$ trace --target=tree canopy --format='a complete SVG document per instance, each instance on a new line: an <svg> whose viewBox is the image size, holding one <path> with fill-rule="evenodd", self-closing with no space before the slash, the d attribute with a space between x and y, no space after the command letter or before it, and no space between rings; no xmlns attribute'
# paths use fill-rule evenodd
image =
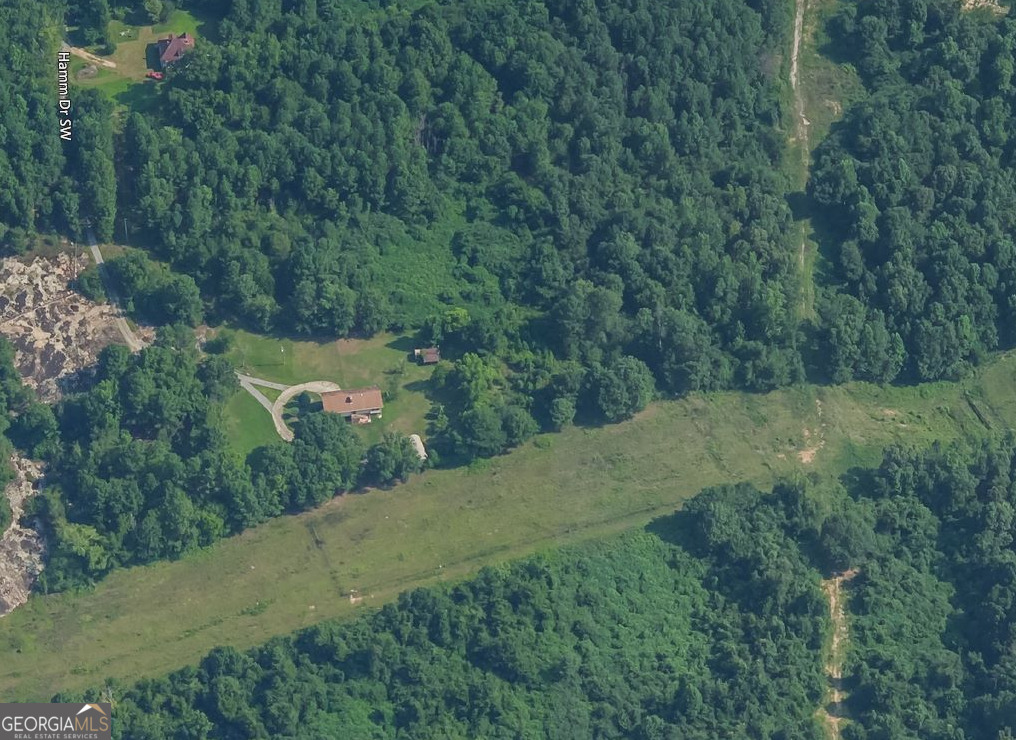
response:
<svg viewBox="0 0 1016 740"><path fill-rule="evenodd" d="M830 235L831 283L822 313L823 340L833 380L856 377L879 381L955 379L993 350L1016 342L1013 294L1016 281L1013 216L1007 204L1013 200L1012 151L1007 122L1016 97L1011 83L1016 26L987 14L968 13L958 4L940 0L884 3L845 3L830 25L834 45L855 64L867 88L867 97L847 110L843 120L817 150L810 188Z"/></svg>
<svg viewBox="0 0 1016 740"><path fill-rule="evenodd" d="M763 390L801 378L793 309L797 289L781 160L784 152L776 55L786 8L723 0L702 6L690 3L539 0L462 3L447 0L408 12L385 3L354 13L339 3L234 3L218 25L218 42L203 44L172 72L158 113L128 116L122 140L125 203L161 257L194 278L216 311L262 330L271 328L312 335L369 334L390 325L422 328L434 340L491 358L509 378L513 351L549 352L556 360L609 369L596 386L625 370L609 368L627 355L645 363L665 393L740 385Z"/></svg>
<svg viewBox="0 0 1016 740"><path fill-rule="evenodd" d="M62 7L50 0L29 4L13 0L0 0L0 56L7 60L0 70L0 108L3 112L3 122L0 128L0 248L6 252L21 252L27 247L28 237L37 230L75 230L79 223L79 188L67 171L70 151L75 144L62 141L56 105L56 65L58 37L54 30L63 26ZM94 131L86 117L83 134L87 138ZM103 122L107 136L111 135L107 123ZM87 108L89 95L83 105Z"/></svg>

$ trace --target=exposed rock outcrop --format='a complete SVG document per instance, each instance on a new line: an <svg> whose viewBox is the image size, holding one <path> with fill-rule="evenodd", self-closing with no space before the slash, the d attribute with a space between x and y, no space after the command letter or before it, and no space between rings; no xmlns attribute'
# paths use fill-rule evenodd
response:
<svg viewBox="0 0 1016 740"><path fill-rule="evenodd" d="M71 255L61 254L51 258L37 258L27 263L14 259L0 260L0 332L12 342L16 351L16 364L26 384L35 389L41 400L51 402L58 400L64 391L73 386L82 371L94 364L99 353L109 344L122 341L115 323L120 311L114 306L93 303L68 288L76 273L88 266L88 258L81 256L76 264Z"/></svg>
<svg viewBox="0 0 1016 740"><path fill-rule="evenodd" d="M14 454L11 461L17 477L4 489L3 495L7 497L13 514L12 523L0 537L0 616L5 616L26 601L43 567L43 558L45 551L45 541L37 530L25 525L22 518L26 502L37 493L41 474L41 464Z"/></svg>

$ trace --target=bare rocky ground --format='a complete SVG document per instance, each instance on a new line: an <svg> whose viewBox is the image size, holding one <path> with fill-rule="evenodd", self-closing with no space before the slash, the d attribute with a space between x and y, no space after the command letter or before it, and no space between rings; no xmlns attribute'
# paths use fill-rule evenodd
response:
<svg viewBox="0 0 1016 740"><path fill-rule="evenodd" d="M825 669L828 685L827 703L819 709L819 716L825 726L830 740L840 740L842 727L848 718L845 709L846 693L843 686L843 668L847 646L850 634L847 617L846 598L844 591L844 584L856 576L859 571L852 569L843 572L829 579L822 581L822 589L828 600L833 629L829 653L825 663Z"/></svg>
<svg viewBox="0 0 1016 740"><path fill-rule="evenodd" d="M101 351L111 343L124 343L116 322L122 315L113 305L93 303L67 287L77 273L90 265L87 257L74 258L65 253L53 257L39 257L26 261L15 259L0 259L0 333L11 341L15 349L15 362L26 384L34 389L42 402L52 403L77 386L89 373ZM39 463L15 455L12 462L18 477L4 490L13 511L13 523L0 537L0 616L5 615L26 601L43 566L45 542L38 532L19 521L27 500L37 492L43 469ZM152 331L140 329L142 341L151 341Z"/></svg>
<svg viewBox="0 0 1016 740"><path fill-rule="evenodd" d="M64 391L73 388L83 372L93 365L102 349L121 339L115 321L121 314L113 305L94 303L67 288L75 273L74 258L64 253L51 258L37 258L27 263L14 259L0 260L0 333L11 341L16 351L16 364L27 385L35 389L40 399L51 403L59 399ZM79 272L89 265L88 258L81 256L77 264Z"/></svg>
<svg viewBox="0 0 1016 740"><path fill-rule="evenodd" d="M14 454L11 461L17 477L3 491L10 503L13 516L11 525L0 537L0 618L26 602L38 576L42 572L45 541L37 530L26 526L20 521L26 501L36 493L41 475L41 464Z"/></svg>

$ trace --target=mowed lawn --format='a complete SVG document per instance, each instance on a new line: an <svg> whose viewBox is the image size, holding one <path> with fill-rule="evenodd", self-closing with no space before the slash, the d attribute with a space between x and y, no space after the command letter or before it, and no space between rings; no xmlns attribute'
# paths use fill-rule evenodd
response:
<svg viewBox="0 0 1016 740"><path fill-rule="evenodd" d="M230 331L233 341L228 357L240 371L264 379L289 385L318 380L333 381L345 389L375 385L384 390L395 390L395 396L386 400L382 419L357 429L369 444L377 441L385 430L394 429L406 434L418 433L425 437L426 425L425 417L432 405L423 391L434 367L420 366L408 358L413 345L410 339L389 334L378 335L368 340L334 340L319 342L267 337L243 331ZM255 447L278 439L268 412L245 391L239 390L226 406L227 430L232 447L244 456ZM261 390L272 401L278 396L270 388Z"/></svg>
<svg viewBox="0 0 1016 740"><path fill-rule="evenodd" d="M247 647L327 618L351 616L386 602L407 588L465 577L481 567L555 546L643 525L656 516L666 514L706 486L744 480L766 485L779 476L811 472L837 476L853 466L877 463L882 447L895 442L918 444L986 433L985 424L998 431L1016 422L1016 358L1005 356L964 383L885 389L861 383L832 388L803 387L764 395L721 393L655 404L629 423L601 428L574 428L557 435L542 436L509 455L461 469L429 471L402 486L341 497L310 513L281 518L177 562L119 571L88 592L37 597L0 622L0 694L10 700L46 699L56 692L100 684L107 676L127 680L160 674L196 661L216 644ZM353 605L352 591L363 600Z"/></svg>
<svg viewBox="0 0 1016 740"><path fill-rule="evenodd" d="M110 34L117 46L112 55L103 55L100 47L89 47L89 51L115 64L115 69L96 65L94 77L80 77L79 72L90 63L77 57L72 58L71 75L74 84L80 87L98 89L115 102L128 108L145 111L155 104L157 83L146 78L147 71L159 69L155 64L157 55L153 46L161 38L171 34L179 35L186 33L194 36L200 45L203 36L214 35L209 22L193 12L177 9L172 11L166 22L154 25L129 25L120 21L112 21L109 28Z"/></svg>

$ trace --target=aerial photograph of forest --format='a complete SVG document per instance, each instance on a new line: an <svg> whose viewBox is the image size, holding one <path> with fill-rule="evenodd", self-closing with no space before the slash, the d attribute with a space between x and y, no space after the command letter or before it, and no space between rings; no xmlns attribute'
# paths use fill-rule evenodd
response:
<svg viewBox="0 0 1016 740"><path fill-rule="evenodd" d="M1016 13L1002 0L0 0L0 265L0 737L121 739L1000 740L1016 739Z"/></svg>

